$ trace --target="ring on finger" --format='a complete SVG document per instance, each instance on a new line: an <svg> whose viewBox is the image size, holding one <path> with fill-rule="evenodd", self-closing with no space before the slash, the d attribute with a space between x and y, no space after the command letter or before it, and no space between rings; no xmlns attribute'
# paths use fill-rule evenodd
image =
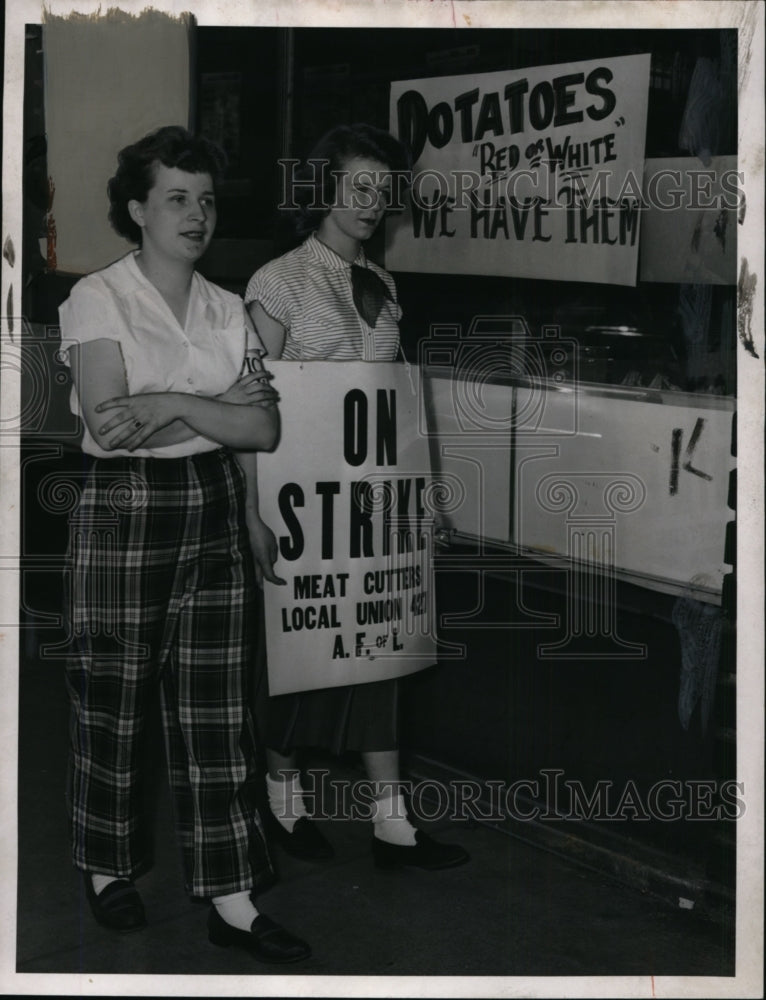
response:
<svg viewBox="0 0 766 1000"><path fill-rule="evenodd" d="M143 425L141 421L137 419L133 421L135 429L140 429Z"/></svg>

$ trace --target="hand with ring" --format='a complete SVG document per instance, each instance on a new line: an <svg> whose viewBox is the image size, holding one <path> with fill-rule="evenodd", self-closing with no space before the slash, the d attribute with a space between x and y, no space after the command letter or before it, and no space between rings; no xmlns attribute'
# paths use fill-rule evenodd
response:
<svg viewBox="0 0 766 1000"><path fill-rule="evenodd" d="M180 411L176 393L148 393L113 398L101 402L94 409L99 413L108 413L108 420L97 430L101 437L115 431L114 436L107 439L106 447L110 449L126 449L131 451L140 446L153 434L177 418Z"/></svg>

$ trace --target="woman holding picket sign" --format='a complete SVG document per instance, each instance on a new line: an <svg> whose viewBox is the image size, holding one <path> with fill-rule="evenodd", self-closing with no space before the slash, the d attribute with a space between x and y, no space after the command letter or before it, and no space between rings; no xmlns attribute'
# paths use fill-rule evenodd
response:
<svg viewBox="0 0 766 1000"><path fill-rule="evenodd" d="M297 227L304 240L300 246L256 271L246 289L245 302L270 358L303 361L393 361L400 351L398 323L401 314L392 277L366 257L362 245L374 234L389 206L393 183L407 172L409 164L405 147L389 133L365 124L337 127L325 135L311 153L303 182L296 186L295 201L299 206ZM437 842L410 823L401 793L397 725L398 682L390 680L269 697L264 648L258 667L256 712L267 751L270 824L279 842L293 855L317 859L332 857L333 848L306 812L296 755L298 747L320 747L336 754L358 750L374 790L372 856L379 867L409 865L431 870L458 866L469 859L462 847ZM272 570L277 551L273 533L264 524L252 537L265 578L272 583L285 584Z"/></svg>

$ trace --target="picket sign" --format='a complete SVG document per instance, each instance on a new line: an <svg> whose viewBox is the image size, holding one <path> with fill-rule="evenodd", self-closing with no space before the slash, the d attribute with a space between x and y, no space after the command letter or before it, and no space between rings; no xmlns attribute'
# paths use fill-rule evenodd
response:
<svg viewBox="0 0 766 1000"><path fill-rule="evenodd" d="M259 498L262 517L275 533L280 553L275 572L287 581L285 586L264 583L269 686L271 695L400 677L435 663L433 569L431 564L433 485L418 368L393 363L269 361L280 396L281 436L277 449L258 459Z"/></svg>

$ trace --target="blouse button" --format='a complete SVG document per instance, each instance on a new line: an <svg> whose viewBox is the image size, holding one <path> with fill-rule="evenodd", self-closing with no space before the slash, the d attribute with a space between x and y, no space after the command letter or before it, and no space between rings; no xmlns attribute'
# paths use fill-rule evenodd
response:
<svg viewBox="0 0 766 1000"><path fill-rule="evenodd" d="M191 385L193 384L193 380L190 376L188 379L187 377L187 383Z"/></svg>

